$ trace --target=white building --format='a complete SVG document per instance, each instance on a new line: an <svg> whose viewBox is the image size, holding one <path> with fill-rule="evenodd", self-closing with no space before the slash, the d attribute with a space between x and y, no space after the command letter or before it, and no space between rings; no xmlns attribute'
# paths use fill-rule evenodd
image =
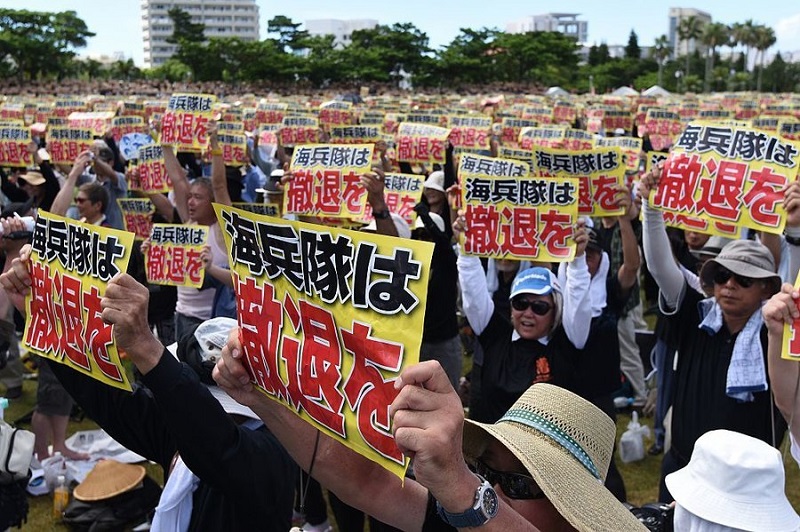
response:
<svg viewBox="0 0 800 532"><path fill-rule="evenodd" d="M330 19L314 19L305 21L305 30L312 36L317 36L334 35L334 46L338 48L342 48L350 44L352 32L360 30L372 29L378 26L379 22L373 19L352 19L348 20Z"/></svg>
<svg viewBox="0 0 800 532"><path fill-rule="evenodd" d="M588 22L577 18L581 14L557 13L549 13L547 14L525 17L516 21L509 22L506 26L507 33L523 33L537 31L544 31L559 32L573 38L580 44L586 43L588 39Z"/></svg>
<svg viewBox="0 0 800 532"><path fill-rule="evenodd" d="M144 49L144 62L146 67L156 67L161 65L174 54L176 47L166 42L173 32L173 24L167 12L174 7L178 7L192 16L192 22L205 24L205 37L237 37L247 41L259 41L259 11L255 0L141 0Z"/></svg>
<svg viewBox="0 0 800 532"><path fill-rule="evenodd" d="M669 25L668 34L670 48L673 50L673 57L677 57L689 54L693 54L695 50L699 50L702 56L705 52L705 47L699 39L695 39L681 40L678 31L681 21L692 16L699 20L702 25L704 25L712 22L712 18L709 13L693 8L669 8Z"/></svg>

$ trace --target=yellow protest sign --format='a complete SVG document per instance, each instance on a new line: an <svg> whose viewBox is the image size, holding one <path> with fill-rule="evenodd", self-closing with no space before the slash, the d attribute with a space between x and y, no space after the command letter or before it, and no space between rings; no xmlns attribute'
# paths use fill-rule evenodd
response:
<svg viewBox="0 0 800 532"><path fill-rule="evenodd" d="M654 150L660 151L668 149L673 143L683 129L683 125L681 121L681 116L676 112L655 108L649 108L646 114L644 127L641 131L648 135Z"/></svg>
<svg viewBox="0 0 800 532"><path fill-rule="evenodd" d="M223 160L226 166L233 166L238 167L243 165L248 162L247 153L247 139L244 133L243 122L220 122L218 125L218 132L217 139L222 150Z"/></svg>
<svg viewBox="0 0 800 532"><path fill-rule="evenodd" d="M202 251L208 240L209 227L197 225L165 224L153 224L151 232L149 236L150 244L145 255L147 281L152 284L193 287L198 288L202 286L205 275L205 269L200 257Z"/></svg>
<svg viewBox="0 0 800 532"><path fill-rule="evenodd" d="M68 126L75 129L90 129L95 136L102 137L110 130L114 113L109 111L101 112L73 112L68 115Z"/></svg>
<svg viewBox="0 0 800 532"><path fill-rule="evenodd" d="M355 114L353 110L351 102L341 101L329 101L320 105L318 118L320 123L330 126L339 126L353 124L355 121Z"/></svg>
<svg viewBox="0 0 800 532"><path fill-rule="evenodd" d="M415 174L391 173L385 173L384 186L384 197L387 208L392 213L398 214L411 226L416 218L416 213L413 208L421 201L423 184L426 176ZM365 213L364 222L373 219L371 206L368 203Z"/></svg>
<svg viewBox="0 0 800 532"><path fill-rule="evenodd" d="M320 144L299 146L294 149L291 164L293 178L289 183L284 197L283 212L316 216L330 217L363 218L367 197L366 189L360 184L360 175L370 170L374 146L370 144L362 145L327 145Z"/></svg>
<svg viewBox="0 0 800 532"><path fill-rule="evenodd" d="M276 124L281 124L288 108L288 103L274 102L260 102L255 109L255 125Z"/></svg>
<svg viewBox="0 0 800 532"><path fill-rule="evenodd" d="M25 348L52 361L66 365L79 372L116 388L131 390L131 386L112 336L112 327L103 321L100 302L108 282L118 273L126 271L133 241L132 234L95 225L82 223L40 211L36 221L31 253L31 291L26 300L27 317L23 341Z"/></svg>
<svg viewBox="0 0 800 532"><path fill-rule="evenodd" d="M382 128L377 125L350 125L346 126L336 126L330 128L330 142L337 144L362 144L379 142L382 138Z"/></svg>
<svg viewBox="0 0 800 532"><path fill-rule="evenodd" d="M526 127L521 129L518 141L519 147L524 150L530 150L535 146L554 148L563 148L565 139L566 126L548 126L546 127Z"/></svg>
<svg viewBox="0 0 800 532"><path fill-rule="evenodd" d="M792 120L783 120L779 123L778 130L778 134L783 138L792 141L800 141L800 122Z"/></svg>
<svg viewBox="0 0 800 532"><path fill-rule="evenodd" d="M785 223L785 211L783 205L783 188L797 177L798 168L798 147L791 142L783 140L776 134L758 130L697 122L688 125L673 148L667 161L656 195L649 200L651 204L663 210L707 221L712 221L774 233L782 233Z"/></svg>
<svg viewBox="0 0 800 532"><path fill-rule="evenodd" d="M404 122L399 125L397 135L397 160L403 162L429 164L437 163L442 164L446 161L445 143L450 133L449 129L436 126Z"/></svg>
<svg viewBox="0 0 800 532"><path fill-rule="evenodd" d="M31 155L27 149L31 141L30 128L26 126L20 121L15 121L0 125L0 164L19 167L28 166L32 163Z"/></svg>
<svg viewBox="0 0 800 532"><path fill-rule="evenodd" d="M124 227L126 231L134 234L136 239L143 240L150 236L152 228L152 215L155 211L155 207L149 198L118 198L117 201L123 216Z"/></svg>
<svg viewBox="0 0 800 532"><path fill-rule="evenodd" d="M313 144L319 142L320 134L319 123L317 119L313 117L297 116L287 116L283 118L280 129L278 131L278 140L282 146L290 147L300 145Z"/></svg>
<svg viewBox="0 0 800 532"><path fill-rule="evenodd" d="M462 248L466 254L490 257L528 259L540 261L570 261L574 256L573 225L578 215L578 180L573 178L532 178L527 164L522 162L470 155L462 155L459 166L466 230L462 237Z"/></svg>
<svg viewBox="0 0 800 532"><path fill-rule="evenodd" d="M616 200L617 187L624 186L625 166L620 148L600 148L578 152L545 148L535 148L534 153L536 175L540 177L573 177L579 179L579 215L598 217L617 216L624 213L624 209L618 208Z"/></svg>
<svg viewBox="0 0 800 532"><path fill-rule="evenodd" d="M203 151L208 144L207 134L208 122L213 118L213 107L217 100L216 95L206 94L198 94L176 93L171 96L162 119L161 142L166 145L175 146L176 151Z"/></svg>
<svg viewBox="0 0 800 532"><path fill-rule="evenodd" d="M449 138L450 143L456 148L477 149L487 149L488 145L488 137L492 122L490 117L481 115L467 115L465 116L451 116L449 119L449 126L451 130Z"/></svg>
<svg viewBox="0 0 800 532"><path fill-rule="evenodd" d="M393 440L388 406L398 394L392 383L405 368L418 362L433 245L429 243L270 218L215 204L216 213L230 254L244 363L258 389L325 433L402 478L408 462Z"/></svg>
<svg viewBox="0 0 800 532"><path fill-rule="evenodd" d="M533 152L530 150L517 149L500 145L498 149L498 157L505 159L511 159L524 162L529 165L530 169L534 167L533 156Z"/></svg>
<svg viewBox="0 0 800 532"><path fill-rule="evenodd" d="M513 117L503 117L501 123L501 138L504 143L516 147L519 136L523 128L528 127L535 127L538 125L536 120Z"/></svg>
<svg viewBox="0 0 800 532"><path fill-rule="evenodd" d="M595 139L595 146L599 148L612 147L619 147L625 160L626 171L639 171L640 154L642 149L642 139L634 137L621 137L603 137Z"/></svg>
<svg viewBox="0 0 800 532"><path fill-rule="evenodd" d="M112 134L116 142L119 143L122 136L132 133L143 133L146 131L145 124L143 117L135 115L124 116L114 117L111 122L111 128Z"/></svg>
<svg viewBox="0 0 800 532"><path fill-rule="evenodd" d="M138 178L138 187L131 186L131 190L140 190L146 193L155 193L168 192L172 187L172 183L166 169L162 146L159 144L149 144L140 147L138 151L138 165L136 166Z"/></svg>
<svg viewBox="0 0 800 532"><path fill-rule="evenodd" d="M53 164L72 164L79 154L91 148L93 141L93 134L91 129L85 128L78 129L69 127L59 126L55 126L48 129L47 138L47 148Z"/></svg>
<svg viewBox="0 0 800 532"><path fill-rule="evenodd" d="M567 129L564 134L564 143L563 148L570 151L588 150L594 148L594 135L586 130L572 129Z"/></svg>
<svg viewBox="0 0 800 532"><path fill-rule="evenodd" d="M281 205L277 203L258 203L236 202L232 202L232 206L238 209L257 214L266 216L279 217L281 216Z"/></svg>

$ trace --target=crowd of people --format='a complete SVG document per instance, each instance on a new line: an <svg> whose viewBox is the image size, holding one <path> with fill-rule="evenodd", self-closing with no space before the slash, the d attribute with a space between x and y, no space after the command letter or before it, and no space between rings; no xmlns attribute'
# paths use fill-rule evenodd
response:
<svg viewBox="0 0 800 532"><path fill-rule="evenodd" d="M404 485L389 472L321 432L255 389L243 362L227 254L212 202L229 205L257 194L280 194L293 178L284 146L265 151L251 140L245 171L225 167L214 124L209 128L210 162L163 145L166 168L173 186L169 194L147 194L163 222L209 226L209 241L201 257L207 276L201 288L148 286L142 262L150 241L138 244L127 273L111 279L101 303L102 315L138 373L133 394L112 388L60 364L40 359L36 410L32 422L37 462L57 451L72 459L84 458L64 444L72 401L122 445L162 466L166 483L151 526L153 530L286 530L298 519L308 531L332 530L322 492L326 488L339 531L363 530L365 515L372 530L641 530L645 527L626 506L625 481L615 465L616 396L626 380L634 407L642 407L648 393L635 332L645 305L640 287L648 274L658 287L655 363L659 378L654 454L663 454L658 501L674 504L675 530L799 530L800 520L786 500L780 448L788 427L793 457L800 462L800 423L794 418L800 403L798 363L780 358L785 325L800 319L800 294L792 285L800 266L800 183L794 181L782 191L786 218L785 235L749 232L742 239L730 240L671 228L650 201L660 185L661 165L638 177L635 187L616 187L613 201L621 216L577 220L574 226L575 257L561 264L478 258L463 253L459 238L466 229L463 211L458 211L459 181L451 147L443 165L428 169L391 161L382 144L373 170L359 177L376 220L364 230L434 243L419 363L405 370L394 384L399 393L390 408L395 442L414 461ZM101 226L124 229L116 199L135 195L127 186L132 173L109 132L66 168L48 162L46 136L28 147L36 166L2 171L4 272L0 278L0 345L7 349L8 364L0 375L8 398L21 395L21 364L15 335L30 287L30 232L21 218L45 211ZM423 192L414 226L389 212L383 193L386 172L423 173ZM463 346L459 317L463 318L477 342ZM471 372L462 375L465 347L472 351Z"/></svg>

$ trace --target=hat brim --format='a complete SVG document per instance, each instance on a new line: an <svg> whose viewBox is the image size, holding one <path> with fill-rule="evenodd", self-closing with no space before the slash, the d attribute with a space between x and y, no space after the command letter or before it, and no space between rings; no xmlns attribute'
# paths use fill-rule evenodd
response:
<svg viewBox="0 0 800 532"><path fill-rule="evenodd" d="M583 532L602 530L612 530L621 532L646 530L642 524L581 464L546 436L519 429L512 423L486 424L465 420L463 449L466 460L473 460L481 455L492 438L498 440L519 459L556 509L576 530Z"/></svg>
<svg viewBox="0 0 800 532"><path fill-rule="evenodd" d="M768 530L776 532L796 531L800 526L800 519L786 498L765 499L759 504L734 499L712 487L703 476L695 473L690 465L666 476L665 483L670 493L682 507L699 518L739 530L751 531Z"/></svg>
<svg viewBox="0 0 800 532"><path fill-rule="evenodd" d="M23 174L17 178L21 179L31 186L38 186L42 185L46 183L46 179L42 176L34 176L28 177L28 174Z"/></svg>
<svg viewBox="0 0 800 532"><path fill-rule="evenodd" d="M715 257L707 261L703 266L700 273L700 277L703 283L709 286L713 285L713 279L716 272L719 267L724 267L732 272L741 276L764 281L768 283L772 295L779 291L782 282L780 276L776 273L750 264L723 258Z"/></svg>
<svg viewBox="0 0 800 532"><path fill-rule="evenodd" d="M80 501L89 502L105 500L126 492L136 487L144 478L146 474L145 468L141 465L127 464L120 463L114 460L104 460L97 463L82 482L73 490L73 496Z"/></svg>
<svg viewBox="0 0 800 532"><path fill-rule="evenodd" d="M435 190L444 193L446 193L445 192L444 188L436 184L424 184L422 189L426 189Z"/></svg>
<svg viewBox="0 0 800 532"><path fill-rule="evenodd" d="M509 300L513 299L519 295L527 294L538 295L546 295L550 294L554 291L554 287L552 285L543 287L541 289L525 288L520 289L513 292L509 295Z"/></svg>

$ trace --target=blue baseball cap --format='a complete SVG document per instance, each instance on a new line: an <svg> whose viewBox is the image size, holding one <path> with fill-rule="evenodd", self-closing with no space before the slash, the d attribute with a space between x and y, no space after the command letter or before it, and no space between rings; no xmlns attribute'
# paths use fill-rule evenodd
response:
<svg viewBox="0 0 800 532"><path fill-rule="evenodd" d="M555 290L560 292L560 288L557 278L551 271L546 268L540 267L531 267L519 273L516 277L512 285L509 299L512 299L518 295L523 294L548 295Z"/></svg>

